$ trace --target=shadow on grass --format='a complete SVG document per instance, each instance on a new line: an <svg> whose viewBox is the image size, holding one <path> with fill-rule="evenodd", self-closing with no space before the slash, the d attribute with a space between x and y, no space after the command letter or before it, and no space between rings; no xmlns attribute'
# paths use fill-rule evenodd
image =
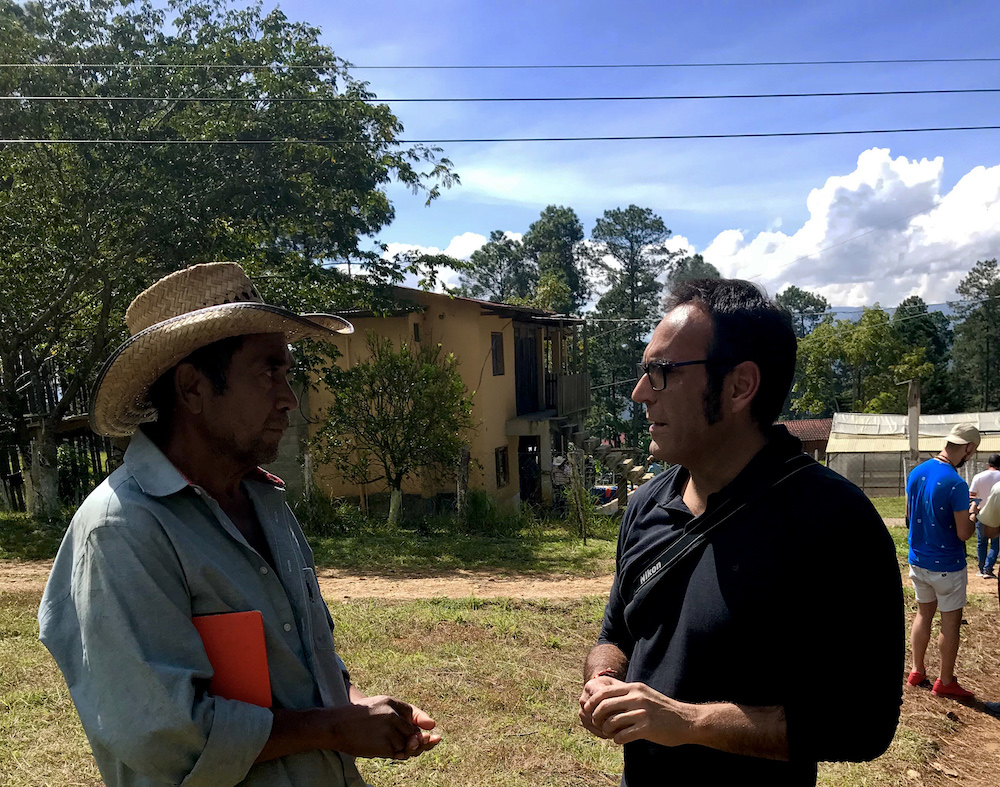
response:
<svg viewBox="0 0 1000 787"><path fill-rule="evenodd" d="M66 520L55 520L48 522L41 522L33 519L25 513L0 511L0 559L17 560L38 560L54 558L67 525Z"/></svg>
<svg viewBox="0 0 1000 787"><path fill-rule="evenodd" d="M585 546L581 539L559 531L550 531L513 538L503 538L451 533L422 534L415 531L401 529L393 532L309 538L318 567L343 569L363 573L394 571L415 574L445 575L461 570L485 570L526 574L568 574L576 576L602 575L613 570L616 543L612 540L590 538Z"/></svg>

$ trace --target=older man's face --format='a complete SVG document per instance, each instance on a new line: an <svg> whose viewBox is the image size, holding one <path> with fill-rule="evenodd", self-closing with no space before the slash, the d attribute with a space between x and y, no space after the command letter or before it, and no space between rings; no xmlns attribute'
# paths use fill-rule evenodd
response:
<svg viewBox="0 0 1000 787"><path fill-rule="evenodd" d="M297 407L297 399L288 382L288 374L293 364L284 334L250 334L233 357L226 373L227 386L223 394L212 396L206 407L204 423L220 453L250 467L274 461L277 457L279 443L289 424L288 413Z"/></svg>

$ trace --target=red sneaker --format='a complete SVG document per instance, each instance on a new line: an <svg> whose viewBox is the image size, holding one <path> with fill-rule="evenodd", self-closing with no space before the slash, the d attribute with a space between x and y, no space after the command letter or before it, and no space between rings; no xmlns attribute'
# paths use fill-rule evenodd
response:
<svg viewBox="0 0 1000 787"><path fill-rule="evenodd" d="M959 683L957 679L953 677L952 682L943 685L940 679L936 680L932 689L932 695L948 697L959 699L971 699L975 697L974 693L963 688Z"/></svg>
<svg viewBox="0 0 1000 787"><path fill-rule="evenodd" d="M908 685L916 687L921 685L926 681L926 677L924 673L914 670L909 673L907 680Z"/></svg>

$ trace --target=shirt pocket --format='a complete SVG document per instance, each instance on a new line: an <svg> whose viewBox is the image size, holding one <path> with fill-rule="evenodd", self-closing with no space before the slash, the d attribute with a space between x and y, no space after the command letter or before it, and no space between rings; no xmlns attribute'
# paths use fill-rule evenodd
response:
<svg viewBox="0 0 1000 787"><path fill-rule="evenodd" d="M302 569L305 588L305 597L308 609L308 618L311 641L316 651L334 651L333 624L327 606L321 595L315 571L310 566Z"/></svg>

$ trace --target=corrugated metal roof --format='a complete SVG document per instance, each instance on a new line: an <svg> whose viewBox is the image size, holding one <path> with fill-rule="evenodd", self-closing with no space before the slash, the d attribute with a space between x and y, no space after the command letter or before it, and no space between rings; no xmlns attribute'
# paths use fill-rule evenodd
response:
<svg viewBox="0 0 1000 787"><path fill-rule="evenodd" d="M825 419L809 419L785 421L776 422L780 425L784 425L789 432L803 442L808 441L826 440L830 434L832 423L832 419L829 418Z"/></svg>

